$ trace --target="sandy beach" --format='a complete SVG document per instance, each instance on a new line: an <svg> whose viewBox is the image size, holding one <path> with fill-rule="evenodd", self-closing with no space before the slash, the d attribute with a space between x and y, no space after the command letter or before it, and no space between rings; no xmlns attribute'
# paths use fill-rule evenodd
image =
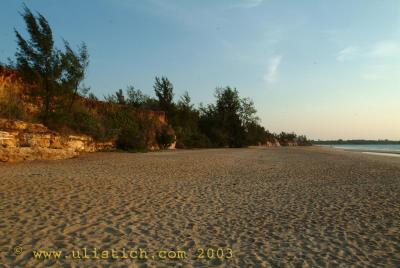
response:
<svg viewBox="0 0 400 268"><path fill-rule="evenodd" d="M400 267L400 158L381 156L316 147L294 148L267 148L191 150L149 153L94 153L67 160L30 162L15 164L0 164L0 267L46 267L50 265L57 267L168 267L172 266L197 267L351 267ZM87 258L73 258L72 253L83 252L84 248L91 250L145 250L148 258L122 258L123 254L118 252L120 258ZM62 250L62 258L39 259L34 257L33 250ZM186 253L185 258L176 258L177 251Z"/></svg>

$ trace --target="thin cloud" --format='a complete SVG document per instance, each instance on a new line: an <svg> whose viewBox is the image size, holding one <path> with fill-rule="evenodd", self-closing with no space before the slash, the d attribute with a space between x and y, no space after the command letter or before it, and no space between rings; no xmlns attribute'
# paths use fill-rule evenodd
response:
<svg viewBox="0 0 400 268"><path fill-rule="evenodd" d="M341 50L337 55L336 59L341 62L352 59L358 55L359 54L359 50L358 48L353 46L349 46Z"/></svg>
<svg viewBox="0 0 400 268"><path fill-rule="evenodd" d="M270 61L269 62L266 74L264 76L264 80L268 83L272 83L276 81L278 77L278 69L280 65L282 57L281 55L277 55L273 57L272 57Z"/></svg>
<svg viewBox="0 0 400 268"><path fill-rule="evenodd" d="M386 60L394 58L398 59L400 56L400 42L392 40L382 40L371 45L362 47L349 46L339 51L337 55L336 60L340 62L351 60L357 60L357 63L363 63L364 65L360 71L360 77L365 80L369 81L384 80L391 76L390 71L394 67Z"/></svg>
<svg viewBox="0 0 400 268"><path fill-rule="evenodd" d="M399 56L400 54L400 43L386 40L387 41L382 41L377 43L368 53L369 56L374 57L388 57Z"/></svg>
<svg viewBox="0 0 400 268"><path fill-rule="evenodd" d="M364 79L364 80L371 81L379 80L383 78L381 74L371 73L365 73L360 76Z"/></svg>
<svg viewBox="0 0 400 268"><path fill-rule="evenodd" d="M241 0L236 4L231 7L238 8L253 8L258 6L265 0Z"/></svg>
<svg viewBox="0 0 400 268"><path fill-rule="evenodd" d="M357 58L366 58L364 59L371 58L376 59L385 58L396 57L400 56L400 43L395 41L387 40L383 40L385 41L380 41L376 43L368 48L367 47L361 48L353 46L349 46L339 51L337 55L336 60L340 62L351 60Z"/></svg>
<svg viewBox="0 0 400 268"><path fill-rule="evenodd" d="M385 65L370 65L364 67L364 71L361 75L362 78L369 81L380 80L385 78L385 74L387 74L387 69Z"/></svg>

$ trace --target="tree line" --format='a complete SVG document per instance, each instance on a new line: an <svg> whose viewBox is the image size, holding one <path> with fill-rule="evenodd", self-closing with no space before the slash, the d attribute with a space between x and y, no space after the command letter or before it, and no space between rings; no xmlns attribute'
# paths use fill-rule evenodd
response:
<svg viewBox="0 0 400 268"><path fill-rule="evenodd" d="M176 139L178 148L225 147L239 147L262 144L277 140L284 145L294 142L304 145L308 144L307 137L290 133L273 134L261 126L254 103L251 99L241 97L237 89L229 86L217 88L214 95L216 102L195 107L187 91L175 102L175 96L173 83L165 76L155 77L153 88L154 96L147 95L130 85L125 91L121 89L103 98L109 105L104 109L93 109L83 100L100 101L83 83L89 62L89 54L84 42L75 51L67 41L63 39L63 50L55 47L52 30L46 18L39 13L34 15L25 5L22 14L30 39L26 39L16 29L17 49L14 61L10 61L7 67L15 70L32 86L27 93L31 101L40 107L37 117L33 119L41 122L50 128L60 131L69 131L91 135L98 140L116 138L118 146L123 149L141 149L147 146L149 134L155 126L151 120L142 116L140 110L159 110L165 112L170 126L164 127L155 134L157 142L163 147L167 147ZM0 113L4 116L4 111L19 119L29 119L29 115L8 103L5 110L3 102Z"/></svg>

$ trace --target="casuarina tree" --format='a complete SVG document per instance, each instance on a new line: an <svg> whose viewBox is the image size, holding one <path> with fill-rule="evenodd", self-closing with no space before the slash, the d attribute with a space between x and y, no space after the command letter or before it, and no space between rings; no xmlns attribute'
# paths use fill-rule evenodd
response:
<svg viewBox="0 0 400 268"><path fill-rule="evenodd" d="M173 110L174 103L173 102L174 93L173 92L173 87L172 83L167 79L169 78L162 76L164 77L155 77L155 82L154 87L155 93L159 101L159 105L161 110L163 110L168 114L166 115L170 116Z"/></svg>
<svg viewBox="0 0 400 268"><path fill-rule="evenodd" d="M86 69L88 64L88 55L86 47L84 44L79 48L79 52L74 52L68 43L64 40L65 52L55 48L52 30L48 22L44 16L39 13L35 15L25 6L21 15L24 19L29 37L27 40L15 29L18 47L16 54L16 60L15 67L22 75L26 80L34 85L34 89L31 93L40 102L42 109L42 118L45 124L48 121L50 114L58 108L57 105L70 106L76 95L79 85L84 78ZM65 98L69 98L70 101L65 102Z"/></svg>

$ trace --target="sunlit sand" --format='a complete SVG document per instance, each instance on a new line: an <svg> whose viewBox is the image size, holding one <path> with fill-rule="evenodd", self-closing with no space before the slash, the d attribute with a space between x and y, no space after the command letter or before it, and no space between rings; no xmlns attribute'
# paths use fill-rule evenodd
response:
<svg viewBox="0 0 400 268"><path fill-rule="evenodd" d="M327 148L287 148L253 149L231 149L197 150L141 154L117 153L95 153L68 160L36 162L0 165L0 188L2 216L0 220L0 247L8 249L1 252L1 262L7 267L42 267L52 264L64 267L100 266L131 267L184 265L199 267L211 265L226 267L281 267L287 264L312 267L349 265L395 267L399 265L400 253L399 223L400 219L400 162L396 159L334 150ZM149 256L160 250L179 250L187 252L187 258L178 260L150 258L146 260L118 259L89 259L35 260L32 256L32 249L57 249L67 253L84 248L101 250L146 249ZM231 248L233 258L198 259L199 249L224 249L225 258ZM19 245L24 251L19 255L12 254L12 247Z"/></svg>

